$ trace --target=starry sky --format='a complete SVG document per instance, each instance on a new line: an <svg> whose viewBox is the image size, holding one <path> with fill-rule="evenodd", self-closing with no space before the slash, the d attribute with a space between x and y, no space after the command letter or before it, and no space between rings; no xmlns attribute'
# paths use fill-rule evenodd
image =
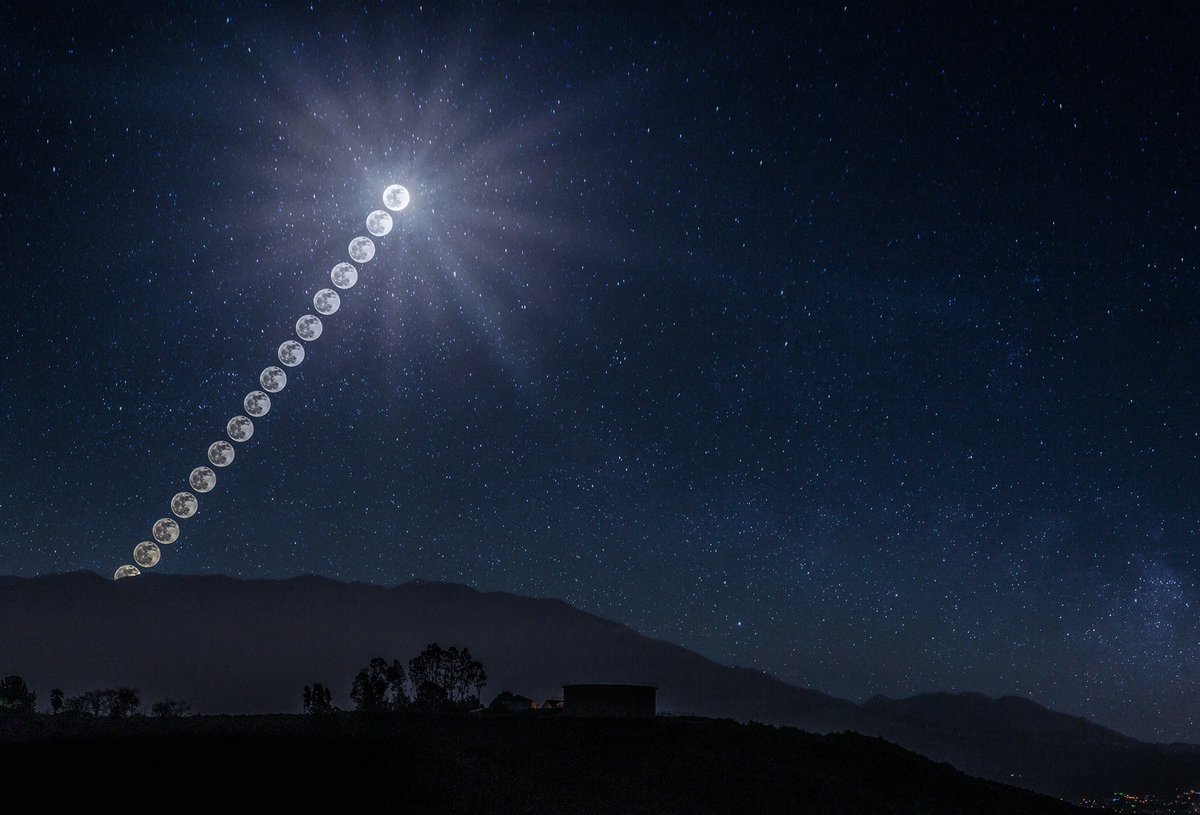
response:
<svg viewBox="0 0 1200 815"><path fill-rule="evenodd" d="M414 197L272 406L156 570L274 578L307 573L392 585L417 578L558 598L717 658L851 698L941 690L1020 694L1147 739L1200 741L1200 297L1196 13L1058 6L839 4L756 12L721 3L657 14L648 3L591 10L558 4L415 6L394 2L342 6L203 4L204 12L4 11L0 20L0 231L5 283L0 319L0 573L31 575L86 569L108 575L150 531L274 356L390 182L406 183Z"/></svg>

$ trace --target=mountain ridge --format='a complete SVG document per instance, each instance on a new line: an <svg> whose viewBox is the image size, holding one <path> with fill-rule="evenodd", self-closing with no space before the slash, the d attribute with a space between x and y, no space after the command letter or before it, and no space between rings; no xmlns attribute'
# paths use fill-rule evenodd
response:
<svg viewBox="0 0 1200 815"><path fill-rule="evenodd" d="M484 699L506 688L538 699L557 695L565 682L626 682L657 685L661 712L790 725L821 734L848 730L882 738L968 773L1071 799L1112 793L1111 785L1167 793L1200 782L1200 746L1147 744L1079 717L1050 710L1025 697L935 693L894 700L878 695L861 704L817 690L794 686L761 670L730 666L552 598L532 598L504 591L485 592L456 583L415 580L392 586L305 575L279 579L199 575L150 575L114 582L88 571L32 577L0 577L0 672L21 674L44 700L51 686L73 694L97 687L127 685L139 688L148 702L165 697L186 699L197 712L232 713L298 712L302 686L317 680L333 688L336 704L349 707L348 690L353 674L374 655L407 660L429 642L469 647L487 668L490 679Z"/></svg>

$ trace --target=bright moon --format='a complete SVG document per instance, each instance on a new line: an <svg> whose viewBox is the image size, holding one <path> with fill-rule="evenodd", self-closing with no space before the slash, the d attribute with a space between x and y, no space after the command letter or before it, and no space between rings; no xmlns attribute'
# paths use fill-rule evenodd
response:
<svg viewBox="0 0 1200 815"><path fill-rule="evenodd" d="M339 309L340 305L340 297L335 290L326 288L317 292L313 300L314 308L321 314L326 316L331 315Z"/></svg>
<svg viewBox="0 0 1200 815"><path fill-rule="evenodd" d="M376 237L385 236L390 233L393 227L393 220L391 216L387 211L381 210L375 210L369 214L366 220L366 225L369 232Z"/></svg>
<svg viewBox="0 0 1200 815"><path fill-rule="evenodd" d="M160 561L161 555L161 551L157 544L147 541L139 543L135 548L133 556L136 563L143 568L149 568L154 566Z"/></svg>
<svg viewBox="0 0 1200 815"><path fill-rule="evenodd" d="M351 241L348 250L351 259L359 263L365 263L369 261L374 257L375 251L375 246L372 240L364 236L358 236Z"/></svg>
<svg viewBox="0 0 1200 815"><path fill-rule="evenodd" d="M179 538L180 532L180 528L178 524L175 520L168 518L162 518L153 525L152 532L152 536L159 544L172 544Z"/></svg>
<svg viewBox="0 0 1200 815"><path fill-rule="evenodd" d="M194 495L188 492L179 492L171 499L171 509L173 514L180 518L188 518L194 515L198 509L198 500Z"/></svg>
<svg viewBox="0 0 1200 815"><path fill-rule="evenodd" d="M289 340L280 345L278 351L278 358L285 366L292 367L300 365L303 361L305 354L304 347L300 342L293 340Z"/></svg>
<svg viewBox="0 0 1200 815"><path fill-rule="evenodd" d="M297 335L303 340L310 342L315 340L321 336L323 329L320 319L314 315L303 315L297 322L295 328Z"/></svg>
<svg viewBox="0 0 1200 815"><path fill-rule="evenodd" d="M333 267L331 274L331 279L334 285L340 289L348 289L352 287L356 284L358 277L358 270L351 264L346 262L342 262Z"/></svg>
<svg viewBox="0 0 1200 815"><path fill-rule="evenodd" d="M383 202L388 209L394 211L400 211L404 209L408 206L410 199L410 195L407 189L401 185L391 185L386 188L383 194Z"/></svg>
<svg viewBox="0 0 1200 815"><path fill-rule="evenodd" d="M221 467L225 467L232 463L235 453L233 446L229 442L223 441L213 442L208 449L208 459L214 466Z"/></svg>
<svg viewBox="0 0 1200 815"><path fill-rule="evenodd" d="M127 564L120 567L114 572L114 580L119 580L128 577L140 575L140 570L135 566Z"/></svg>
<svg viewBox="0 0 1200 815"><path fill-rule="evenodd" d="M210 491L214 488L216 481L216 474L210 467L198 467L193 470L189 476L189 483L195 491L202 493L206 493Z"/></svg>
<svg viewBox="0 0 1200 815"><path fill-rule="evenodd" d="M227 426L227 433L230 438L235 441L242 442L247 441L253 434L254 430L252 420L245 416L235 416L228 421Z"/></svg>
<svg viewBox="0 0 1200 815"><path fill-rule="evenodd" d="M251 417L260 417L265 415L269 412L271 405L271 401L269 396L265 392L256 390L247 394L243 404L246 411Z"/></svg>
<svg viewBox="0 0 1200 815"><path fill-rule="evenodd" d="M283 390L286 385L287 379L286 373L282 369L277 366L272 366L263 370L260 376L260 384L265 391L272 393L276 393Z"/></svg>

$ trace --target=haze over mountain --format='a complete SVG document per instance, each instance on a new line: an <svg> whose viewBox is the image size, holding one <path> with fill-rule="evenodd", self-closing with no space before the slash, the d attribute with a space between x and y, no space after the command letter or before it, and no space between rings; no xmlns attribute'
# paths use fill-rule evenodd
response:
<svg viewBox="0 0 1200 815"><path fill-rule="evenodd" d="M300 712L302 686L319 680L333 688L335 703L347 707L352 675L374 655L406 661L428 643L468 646L490 675L483 700L506 688L538 699L558 695L562 684L572 682L632 682L658 685L660 711L792 725L818 732L849 730L880 736L966 772L1071 799L1104 796L1118 789L1167 793L1200 783L1200 746L1146 744L1080 718L1053 712L1027 699L976 694L930 694L897 701L878 696L861 705L813 690L791 686L762 672L724 666L682 647L641 636L630 628L577 610L561 601L479 591L459 585L415 582L392 588L309 577L280 580L238 580L226 577L155 575L114 582L86 572L31 578L0 578L0 674L20 673L44 702L51 686L70 693L122 684L138 688L146 701L167 697L187 700L196 713Z"/></svg>

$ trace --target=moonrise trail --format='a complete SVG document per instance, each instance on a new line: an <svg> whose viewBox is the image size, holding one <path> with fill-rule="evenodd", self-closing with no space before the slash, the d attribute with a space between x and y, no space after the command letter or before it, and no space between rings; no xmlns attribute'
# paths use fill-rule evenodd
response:
<svg viewBox="0 0 1200 815"><path fill-rule="evenodd" d="M264 369L258 378L262 389L249 392L242 402L247 415L236 415L226 423L226 433L231 440L241 443L248 441L256 431L251 417L260 418L269 412L271 405L270 393L280 393L287 384L286 371L274 365ZM164 516L152 526L153 541L142 541L133 548L134 564L123 564L114 571L114 580L140 575L142 568L152 568L161 561L163 545L171 545L180 539L181 531L178 521ZM192 492L180 491L171 498L170 507L172 514L179 519L188 519L198 513L199 501ZM323 326L320 317L306 313L295 322L295 334L306 343L314 342L322 336ZM223 468L232 465L236 454L235 447L226 440L218 440L210 445L207 452L208 461L215 467ZM287 340L280 345L277 352L279 362L288 367L297 367L305 360L305 345L295 340ZM195 492L207 493L213 490L217 480L215 470L201 465L191 471L187 482ZM339 261L330 272L331 281L339 289L351 289L358 281L358 268L349 263ZM356 263L365 264L374 258L376 249L371 237L357 236L349 243L348 254ZM333 315L340 307L340 295L332 289L324 288L314 293L313 308L323 316ZM409 205L410 195L405 187L394 183L384 190L382 197L385 207L396 212L402 211ZM393 225L392 215L384 210L374 210L366 217L366 226L372 236L383 237L391 232Z"/></svg>

